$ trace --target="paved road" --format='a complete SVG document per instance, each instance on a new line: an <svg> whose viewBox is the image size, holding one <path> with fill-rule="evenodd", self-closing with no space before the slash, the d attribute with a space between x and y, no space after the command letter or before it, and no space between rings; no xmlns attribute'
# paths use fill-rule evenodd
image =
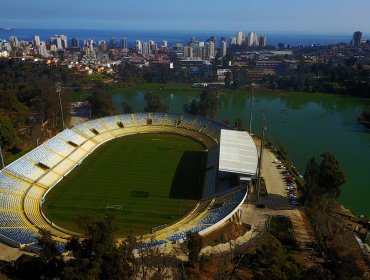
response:
<svg viewBox="0 0 370 280"><path fill-rule="evenodd" d="M265 179L268 196L260 197L258 203L262 203L267 207L263 209L256 208L254 204L247 204L243 206L243 211L242 222L250 224L253 226L259 227L264 224L269 216L276 215L283 215L287 216L292 220L293 228L297 240L301 245L314 240L313 233L305 215L305 213L295 206L289 204L285 185L281 171L274 162L276 158L270 150L264 149L262 169L262 175Z"/></svg>

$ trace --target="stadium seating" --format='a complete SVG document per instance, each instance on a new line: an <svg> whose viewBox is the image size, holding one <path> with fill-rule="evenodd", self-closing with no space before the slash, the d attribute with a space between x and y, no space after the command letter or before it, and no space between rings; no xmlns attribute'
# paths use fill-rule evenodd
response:
<svg viewBox="0 0 370 280"><path fill-rule="evenodd" d="M80 145L87 140L86 138L78 134L72 130L70 129L66 129L58 135L59 137L63 139L67 142L70 141L78 145Z"/></svg>
<svg viewBox="0 0 370 280"><path fill-rule="evenodd" d="M51 168L53 167L59 162L63 159L63 157L59 155L48 150L42 146L40 146L27 154L27 158L28 158L34 162L39 163L41 163Z"/></svg>
<svg viewBox="0 0 370 280"><path fill-rule="evenodd" d="M19 206L21 203L21 197L18 195L0 192L0 209L9 210L19 210Z"/></svg>
<svg viewBox="0 0 370 280"><path fill-rule="evenodd" d="M86 122L85 125L91 129L89 130L94 129L96 130L101 134L105 132L107 132L107 131L99 121L100 120L91 120L93 121Z"/></svg>
<svg viewBox="0 0 370 280"><path fill-rule="evenodd" d="M152 113L150 117L151 117L153 123L151 124L156 125L163 125L165 118L165 114L163 113Z"/></svg>
<svg viewBox="0 0 370 280"><path fill-rule="evenodd" d="M136 120L138 126L139 125L145 125L147 124L148 114L149 113L135 113L134 116Z"/></svg>
<svg viewBox="0 0 370 280"><path fill-rule="evenodd" d="M17 194L23 194L30 185L30 183L28 183L19 179L16 179L4 173L0 173L0 190L3 190Z"/></svg>
<svg viewBox="0 0 370 280"><path fill-rule="evenodd" d="M31 181L35 181L41 177L42 175L46 173L46 171L41 169L41 168L36 167L35 164L30 161L25 158L27 157L23 157L3 168L7 171L17 175L21 177Z"/></svg>
<svg viewBox="0 0 370 280"><path fill-rule="evenodd" d="M134 126L134 124L131 114L127 114L125 115L121 115L117 117L119 121L121 121L124 125L125 127L129 127Z"/></svg>
<svg viewBox="0 0 370 280"><path fill-rule="evenodd" d="M36 242L37 233L33 230L28 228L0 228L0 234L8 239L12 240L16 240L18 243L23 244L27 244L31 243Z"/></svg>
<svg viewBox="0 0 370 280"><path fill-rule="evenodd" d="M74 147L61 139L62 138L56 137L54 137L43 145L48 148L61 155L65 157L69 155L71 152L75 150L75 147Z"/></svg>
<svg viewBox="0 0 370 280"><path fill-rule="evenodd" d="M197 116L159 113L135 113L108 117L89 121L65 130L6 167L0 173L0 240L3 235L4 240L12 240L18 244L23 244L33 250L40 250L36 238L38 234L38 228L44 228L50 231L55 236L62 238L68 237L68 235L49 224L41 214L40 203L46 190L51 187L67 173L73 169L85 156L105 140L112 139L116 136L123 136L138 133L173 133L193 138L201 142L209 149L217 147L217 140L220 135L220 129L229 127L224 124ZM237 190L200 203L196 211L178 223L164 230L160 239L156 239L143 243L140 248L147 246L164 246L168 241L175 242L185 239L187 231L200 232L225 218L237 208L245 194L245 190ZM210 190L215 183L216 167L206 174ZM208 160L207 166L215 166L217 161L216 152ZM60 242L59 246L61 251L65 250L64 244ZM152 120L152 125L147 125L148 117ZM123 127L118 126L117 122L122 122Z"/></svg>
<svg viewBox="0 0 370 280"><path fill-rule="evenodd" d="M101 120L109 130L114 130L119 128L118 124L116 123L118 122L115 116L111 117L106 117L101 119Z"/></svg>

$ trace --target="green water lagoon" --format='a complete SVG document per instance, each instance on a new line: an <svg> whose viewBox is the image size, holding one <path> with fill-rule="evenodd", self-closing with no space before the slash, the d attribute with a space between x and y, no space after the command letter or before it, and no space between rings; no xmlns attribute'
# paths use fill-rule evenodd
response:
<svg viewBox="0 0 370 280"><path fill-rule="evenodd" d="M364 109L370 106L369 100L324 94L301 93L264 93L262 94L254 94L253 118L252 133L261 134L262 113L265 113L267 124L267 138L274 143L280 141L286 146L289 152L289 157L298 170L303 173L307 161L313 156L319 157L323 152L329 151L335 154L347 176L347 182L342 188L342 192L339 201L349 208L359 213L370 216L370 131L357 123L356 118ZM217 116L218 120L228 119L233 122L238 118L242 119L245 127L249 128L251 93L237 92L235 93L225 93L223 100L223 105ZM112 98L116 108L122 111L122 101L129 102L136 112L142 111L145 106L143 98L146 90L124 90L114 91ZM168 91L155 91L163 96L163 101L168 104L171 113L181 113L183 104L187 103L198 95L197 91Z"/></svg>

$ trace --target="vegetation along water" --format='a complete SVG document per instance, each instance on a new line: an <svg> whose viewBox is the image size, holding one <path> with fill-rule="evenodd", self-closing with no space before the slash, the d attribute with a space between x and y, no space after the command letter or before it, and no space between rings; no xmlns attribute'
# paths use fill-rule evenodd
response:
<svg viewBox="0 0 370 280"><path fill-rule="evenodd" d="M267 125L267 138L275 144L280 141L288 148L289 157L302 174L307 161L313 156L319 157L323 152L330 151L335 154L346 173L347 181L338 200L345 206L359 213L370 216L370 130L357 123L356 117L369 106L370 101L361 99L324 94L302 93L259 93L254 95L253 120L252 133L261 134L262 113L266 115ZM217 119L221 121L227 118L233 123L237 118L241 118L245 127L249 128L249 121L251 94L242 92L224 94L222 109L217 113ZM168 105L171 113L181 113L183 104L187 103L199 93L192 90L158 90L152 90L163 95L163 101ZM144 105L143 96L148 90L121 89L113 93L113 103L118 110L122 111L122 101L128 102L136 112L143 111Z"/></svg>

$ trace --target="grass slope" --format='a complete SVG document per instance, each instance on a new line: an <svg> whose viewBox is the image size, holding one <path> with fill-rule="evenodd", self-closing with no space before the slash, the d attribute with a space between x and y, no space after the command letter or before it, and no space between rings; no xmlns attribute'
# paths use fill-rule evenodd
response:
<svg viewBox="0 0 370 280"><path fill-rule="evenodd" d="M180 218L193 208L200 197L204 174L204 168L207 155L202 145L191 139L175 135L163 134L144 134L128 136L103 144L78 167L73 171L53 189L49 193L43 206L43 211L50 220L63 227L71 230L78 231L75 219L82 213L89 214L98 219L109 212L114 212L120 229L120 233L124 234L129 230L136 234L149 232L152 227L168 223ZM106 209L107 204L122 204L123 210Z"/></svg>

